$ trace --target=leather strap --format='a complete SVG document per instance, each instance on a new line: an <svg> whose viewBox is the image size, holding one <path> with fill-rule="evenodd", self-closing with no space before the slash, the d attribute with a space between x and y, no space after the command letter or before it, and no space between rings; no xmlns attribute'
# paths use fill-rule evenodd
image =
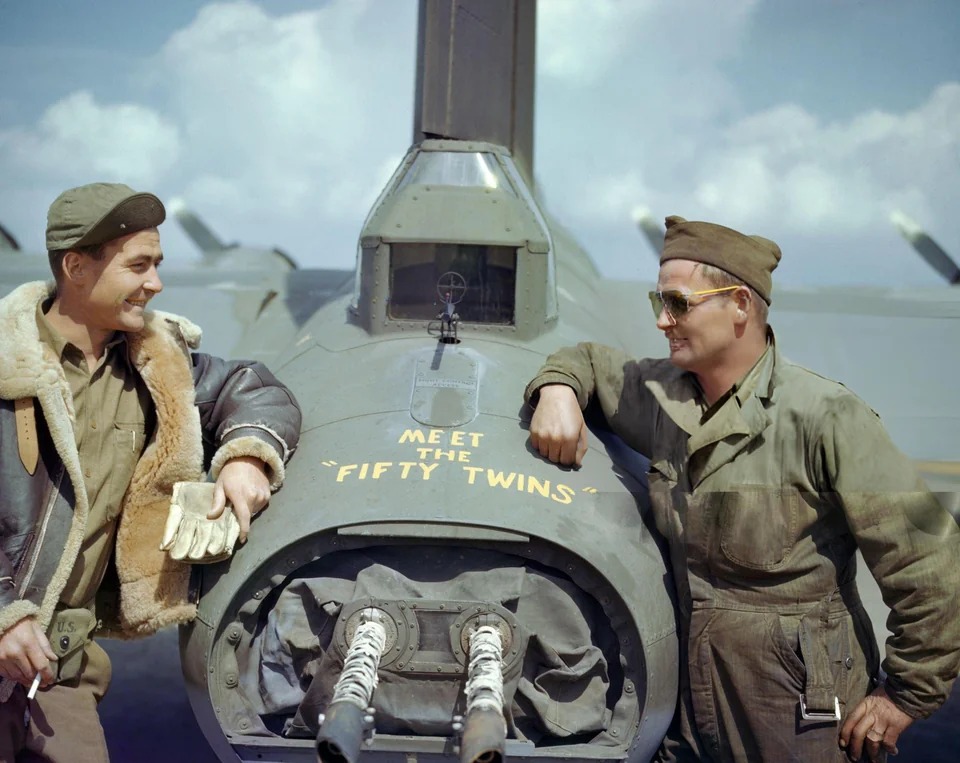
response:
<svg viewBox="0 0 960 763"><path fill-rule="evenodd" d="M35 473L39 457L39 450L33 398L21 398L14 401L15 418L16 424L19 456L24 467L31 476Z"/></svg>

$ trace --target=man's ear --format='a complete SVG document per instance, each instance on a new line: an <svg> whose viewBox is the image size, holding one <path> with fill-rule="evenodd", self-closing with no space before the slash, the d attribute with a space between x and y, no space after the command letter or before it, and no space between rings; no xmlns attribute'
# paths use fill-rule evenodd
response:
<svg viewBox="0 0 960 763"><path fill-rule="evenodd" d="M748 288L740 288L735 293L735 297L737 304L737 318L740 319L745 320L749 315L752 302L752 296Z"/></svg>
<svg viewBox="0 0 960 763"><path fill-rule="evenodd" d="M79 252L74 250L69 250L64 256L62 262L62 269L64 278L74 283L82 284L87 268L86 256Z"/></svg>

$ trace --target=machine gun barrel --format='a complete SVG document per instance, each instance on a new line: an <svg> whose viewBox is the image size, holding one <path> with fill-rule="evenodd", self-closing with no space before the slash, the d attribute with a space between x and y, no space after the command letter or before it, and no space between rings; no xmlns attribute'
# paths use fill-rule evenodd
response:
<svg viewBox="0 0 960 763"><path fill-rule="evenodd" d="M333 697L321 723L316 742L317 755L319 763L356 763L364 739L373 726L372 712L368 709L378 681L377 673L386 641L386 633L379 610L371 608L363 611L364 622L358 627L350 644L341 675L334 689Z"/></svg>
<svg viewBox="0 0 960 763"><path fill-rule="evenodd" d="M335 704L331 703L322 723L316 740L317 758L320 763L356 763L368 726L365 720L366 709L349 702L342 701Z"/></svg>
<svg viewBox="0 0 960 763"><path fill-rule="evenodd" d="M505 737L504 719L502 713L485 709L479 709L469 713L464 722L464 729L460 753L461 763L500 763L504 760Z"/></svg>
<svg viewBox="0 0 960 763"><path fill-rule="evenodd" d="M504 756L506 729L503 708L502 640L500 631L495 625L481 625L470 636L470 656L466 689L467 701L460 755L461 763L500 763Z"/></svg>

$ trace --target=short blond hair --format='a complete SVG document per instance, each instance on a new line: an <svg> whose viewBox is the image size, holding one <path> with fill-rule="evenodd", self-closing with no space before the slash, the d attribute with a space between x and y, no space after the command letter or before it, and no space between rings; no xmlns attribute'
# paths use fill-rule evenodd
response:
<svg viewBox="0 0 960 763"><path fill-rule="evenodd" d="M748 284L736 276L716 266L707 263L697 262L693 272L699 272L710 285L716 288L722 288L730 286L740 286L748 289L751 294L751 302L754 306L754 312L759 320L762 327L767 327L769 307L766 301Z"/></svg>

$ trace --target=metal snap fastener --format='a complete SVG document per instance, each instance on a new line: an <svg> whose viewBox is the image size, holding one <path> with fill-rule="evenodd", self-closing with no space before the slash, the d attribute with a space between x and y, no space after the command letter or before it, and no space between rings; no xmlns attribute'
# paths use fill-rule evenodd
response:
<svg viewBox="0 0 960 763"><path fill-rule="evenodd" d="M70 640L68 636L62 636L59 643L61 650L67 650L70 644Z"/></svg>

